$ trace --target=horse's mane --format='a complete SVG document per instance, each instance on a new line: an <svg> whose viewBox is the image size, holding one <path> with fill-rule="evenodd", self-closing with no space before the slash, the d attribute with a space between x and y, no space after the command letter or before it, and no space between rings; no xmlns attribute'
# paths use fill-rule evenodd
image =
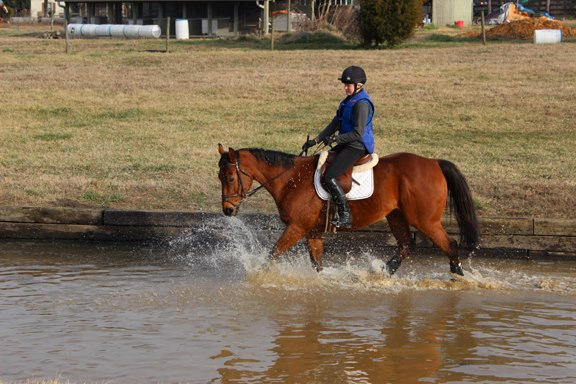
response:
<svg viewBox="0 0 576 384"><path fill-rule="evenodd" d="M279 166L288 169L294 167L294 160L297 156L293 154L289 154L277 151L257 148L246 148L239 150L239 152L243 150L250 152L253 155L260 161L263 161L272 166Z"/></svg>

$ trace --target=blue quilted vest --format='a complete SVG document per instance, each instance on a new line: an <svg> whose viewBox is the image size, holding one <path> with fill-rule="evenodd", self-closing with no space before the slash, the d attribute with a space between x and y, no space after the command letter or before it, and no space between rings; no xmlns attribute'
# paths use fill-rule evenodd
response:
<svg viewBox="0 0 576 384"><path fill-rule="evenodd" d="M360 101L367 102L370 106L370 112L363 136L362 136L361 140L369 153L374 153L374 140L372 120L374 112L374 106L367 92L363 88L359 92L346 101L346 98L341 102L337 113L340 127L340 134L347 133L353 131L352 111L355 104Z"/></svg>

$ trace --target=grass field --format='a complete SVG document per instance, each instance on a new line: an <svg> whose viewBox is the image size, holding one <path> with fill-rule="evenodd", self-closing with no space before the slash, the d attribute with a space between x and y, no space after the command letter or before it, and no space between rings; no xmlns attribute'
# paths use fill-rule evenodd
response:
<svg viewBox="0 0 576 384"><path fill-rule="evenodd" d="M0 31L0 176L0 205L75 206L216 211L220 209L220 189L217 177L218 143L234 147L260 147L298 154L307 134L314 135L331 119L344 90L337 79L344 67L352 64L364 66L368 75L367 88L376 105L376 148L380 155L403 151L454 161L468 178L481 216L508 216L573 218L576 199L576 107L576 41L552 45L535 45L528 42L496 41L483 45L477 40L454 38L454 29L419 32L414 39L397 49L367 51L331 43L323 50L321 42L313 46L278 43L272 52L266 42L173 41L167 54L163 40L72 40L70 55L65 53L65 40L39 38L50 26L0 26ZM244 211L274 212L272 201L262 192L246 203Z"/></svg>

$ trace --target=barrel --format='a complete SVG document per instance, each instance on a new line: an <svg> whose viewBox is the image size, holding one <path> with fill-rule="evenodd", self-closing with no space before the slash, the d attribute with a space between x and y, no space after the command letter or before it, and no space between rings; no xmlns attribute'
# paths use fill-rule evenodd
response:
<svg viewBox="0 0 576 384"><path fill-rule="evenodd" d="M562 31L558 29L543 29L539 30L534 30L534 44L543 44L560 43L562 36Z"/></svg>
<svg viewBox="0 0 576 384"><path fill-rule="evenodd" d="M189 39L189 29L188 20L186 19L176 19L175 26L175 27L176 40L185 40Z"/></svg>

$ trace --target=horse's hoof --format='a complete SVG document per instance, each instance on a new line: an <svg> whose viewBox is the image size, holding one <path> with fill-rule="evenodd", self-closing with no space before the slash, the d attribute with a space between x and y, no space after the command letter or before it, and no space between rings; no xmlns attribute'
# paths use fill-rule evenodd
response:
<svg viewBox="0 0 576 384"><path fill-rule="evenodd" d="M393 257L386 263L385 268L389 275L392 276L397 270L400 267L401 263L401 259L396 258L398 257Z"/></svg>
<svg viewBox="0 0 576 384"><path fill-rule="evenodd" d="M450 263L450 272L457 275L464 276L464 273L462 268L461 263L456 264Z"/></svg>

